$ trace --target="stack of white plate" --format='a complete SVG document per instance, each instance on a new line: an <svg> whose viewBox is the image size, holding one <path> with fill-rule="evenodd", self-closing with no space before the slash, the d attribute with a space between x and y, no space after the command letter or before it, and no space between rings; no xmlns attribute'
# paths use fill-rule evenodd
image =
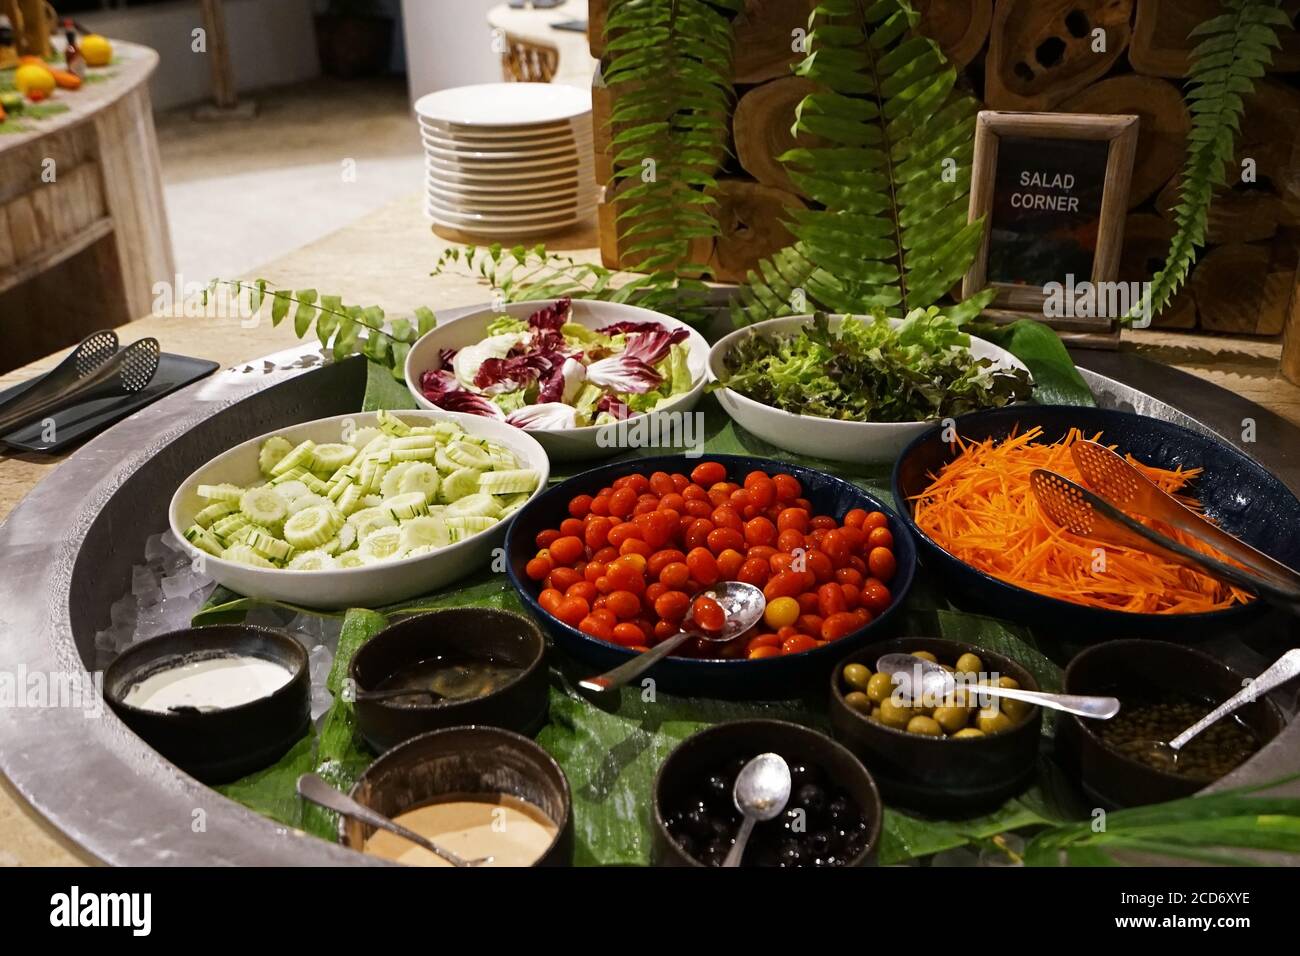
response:
<svg viewBox="0 0 1300 956"><path fill-rule="evenodd" d="M495 83L448 89L425 95L415 103L426 156L426 213L437 226L490 237L533 235L559 230L592 215L598 196L592 159L591 91L563 85L536 83Z"/></svg>

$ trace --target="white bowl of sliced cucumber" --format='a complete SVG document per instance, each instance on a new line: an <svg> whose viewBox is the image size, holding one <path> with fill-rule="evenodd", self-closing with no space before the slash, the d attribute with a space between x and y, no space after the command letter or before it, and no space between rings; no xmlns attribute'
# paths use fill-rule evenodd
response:
<svg viewBox="0 0 1300 956"><path fill-rule="evenodd" d="M281 429L235 446L193 473L177 490L168 509L171 528L220 584L248 597L318 608L378 607L422 595L490 565L512 515L546 487L550 465L543 447L527 432L498 420L449 412L411 411L396 415L384 411L332 417Z"/></svg>

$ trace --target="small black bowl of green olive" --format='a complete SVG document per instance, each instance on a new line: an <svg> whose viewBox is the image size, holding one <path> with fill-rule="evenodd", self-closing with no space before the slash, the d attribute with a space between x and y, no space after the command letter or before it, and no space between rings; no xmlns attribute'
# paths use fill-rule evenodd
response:
<svg viewBox="0 0 1300 956"><path fill-rule="evenodd" d="M978 683L986 682L1032 690L1040 690L1030 672L1009 658L965 643L936 638L908 637L876 643L842 661L831 675L830 715L835 735L868 766L887 800L903 808L945 814L973 815L992 808L1024 789L1033 779L1042 719L1041 708L1005 698L978 697ZM875 670L877 659L891 653L911 654L953 670L969 688L946 700L907 702L894 693L892 678Z"/></svg>
<svg viewBox="0 0 1300 956"><path fill-rule="evenodd" d="M1207 653L1169 642L1129 639L1094 645L1073 658L1065 671L1064 692L1074 694L1106 694L1120 699L1121 713L1107 722L1064 715L1058 726L1056 748L1063 767L1079 776L1084 791L1101 806L1113 808L1161 802L1189 796L1236 769L1284 728L1281 711L1267 698L1254 701L1200 733L1181 752L1173 765L1151 744L1168 741L1240 690L1247 676L1234 671Z"/></svg>

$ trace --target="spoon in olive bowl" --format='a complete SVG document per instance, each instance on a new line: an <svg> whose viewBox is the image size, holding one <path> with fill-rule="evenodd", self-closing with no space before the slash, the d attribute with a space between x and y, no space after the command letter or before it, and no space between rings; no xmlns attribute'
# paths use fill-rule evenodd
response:
<svg viewBox="0 0 1300 956"><path fill-rule="evenodd" d="M1300 647L1288 651L1255 678L1245 683L1240 691L1218 706L1190 727L1169 741L1143 741L1152 756L1171 769L1176 766L1182 749L1193 739L1213 724L1270 691L1300 675Z"/></svg>
<svg viewBox="0 0 1300 956"><path fill-rule="evenodd" d="M455 867L476 867L491 863L495 857L489 856L473 859L466 859L397 823L377 811L363 805L335 789L315 773L304 773L297 780L297 791L302 797L318 805L376 828L385 830L435 854Z"/></svg>
<svg viewBox="0 0 1300 956"><path fill-rule="evenodd" d="M891 676L895 687L903 696L912 699L921 698L941 701L948 698L960 688L971 694L1012 699L1093 719L1110 719L1120 711L1120 701L1115 697L1059 694L1003 687L958 679L956 675L937 664L909 654L895 653L884 655L877 660L877 670Z"/></svg>
<svg viewBox="0 0 1300 956"><path fill-rule="evenodd" d="M723 867L739 867L748 841L756 823L772 820L784 810L791 794L792 780L788 764L781 756L774 753L764 753L753 758L742 768L733 788L733 802L744 818L734 843L724 860Z"/></svg>
<svg viewBox="0 0 1300 956"><path fill-rule="evenodd" d="M735 581L726 581L702 590L692 597L681 631L606 673L580 681L579 686L590 691L601 692L618 688L633 680L689 639L695 637L718 643L732 640L756 624L764 613L766 602L762 590L753 585ZM702 597L710 597L720 605L725 616L721 628L704 630L696 619L696 601Z"/></svg>

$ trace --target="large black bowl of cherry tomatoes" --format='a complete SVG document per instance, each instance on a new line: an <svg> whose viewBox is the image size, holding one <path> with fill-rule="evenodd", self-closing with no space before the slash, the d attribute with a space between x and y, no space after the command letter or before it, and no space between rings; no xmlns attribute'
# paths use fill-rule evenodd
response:
<svg viewBox="0 0 1300 956"><path fill-rule="evenodd" d="M552 487L521 510L509 527L506 542L509 578L525 603L546 627L559 648L596 673L616 666L679 631L696 593L724 580L745 581L763 589L767 602L764 618L752 629L726 644L691 639L647 672L657 687L669 693L758 698L796 697L810 681L824 677L837 660L881 633L906 597L917 566L914 545L899 518L878 499L848 481L802 466L747 456L712 455L694 459L679 455L635 459L598 467Z"/></svg>

